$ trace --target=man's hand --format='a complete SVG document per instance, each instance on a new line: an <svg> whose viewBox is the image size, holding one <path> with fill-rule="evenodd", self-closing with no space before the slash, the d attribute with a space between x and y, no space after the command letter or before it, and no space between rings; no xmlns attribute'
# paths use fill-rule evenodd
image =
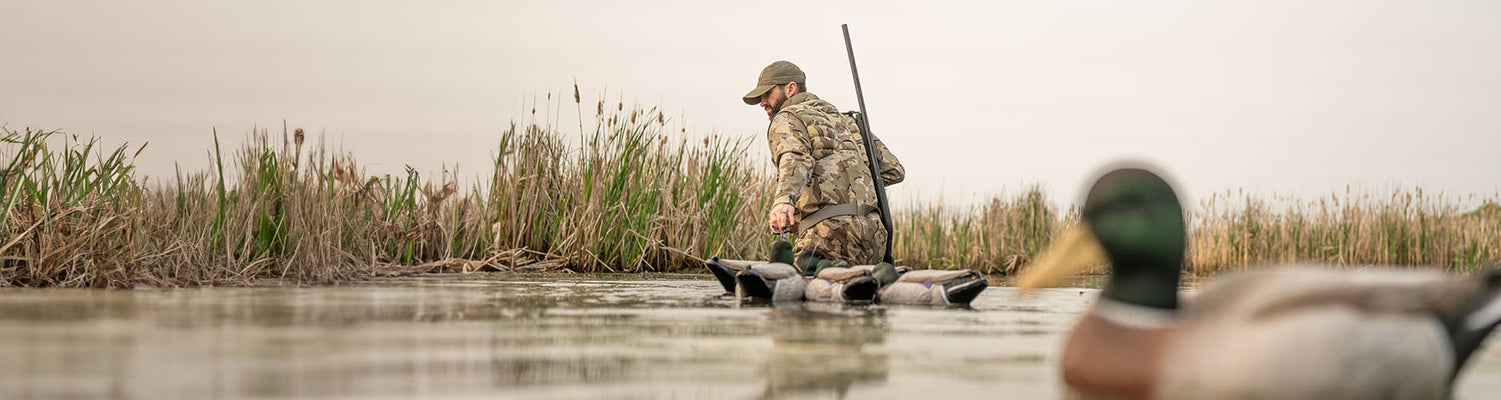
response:
<svg viewBox="0 0 1501 400"><path fill-rule="evenodd" d="M788 230L796 222L794 216L795 209L792 204L786 203L778 203L773 206L769 214L770 227L776 232L782 232Z"/></svg>

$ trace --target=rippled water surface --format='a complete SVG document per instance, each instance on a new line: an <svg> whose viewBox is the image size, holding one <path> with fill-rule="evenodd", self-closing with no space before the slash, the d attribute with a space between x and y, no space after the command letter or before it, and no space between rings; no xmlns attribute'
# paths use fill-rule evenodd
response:
<svg viewBox="0 0 1501 400"><path fill-rule="evenodd" d="M1057 398L1056 362L1065 332L1098 293L1094 289L1050 289L1022 298L1012 288L990 287L969 309L809 304L736 306L708 276L501 275L430 276L329 287L265 286L261 287L123 291L0 289L0 398L498 398L745 399L768 398ZM1493 343L1476 358L1459 383L1461 399L1486 399L1501 393L1501 354Z"/></svg>

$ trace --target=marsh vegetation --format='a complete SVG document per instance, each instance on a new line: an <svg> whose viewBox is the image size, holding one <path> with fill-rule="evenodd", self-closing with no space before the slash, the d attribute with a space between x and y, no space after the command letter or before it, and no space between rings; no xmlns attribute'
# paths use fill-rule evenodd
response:
<svg viewBox="0 0 1501 400"><path fill-rule="evenodd" d="M692 140L658 110L599 101L592 131L580 125L576 138L550 122L515 123L498 136L492 164L475 179L463 179L457 170L428 177L409 167L405 174L370 175L352 156L296 129L256 128L230 148L216 131L212 167L149 181L136 173L133 162L144 146L108 146L99 138L82 139L58 131L5 129L0 155L0 220L0 285L87 287L236 285L269 278L321 284L382 275L493 270L599 272L700 271L701 257L762 259L771 240L763 221L773 182L768 161L744 157L750 147L764 145L757 137L732 138L713 134ZM1226 192L1211 195L1190 210L1190 269L1202 275L1266 262L1309 261L1351 265L1374 263L1429 265L1468 271L1501 260L1501 218L1494 199L1454 199L1413 189L1382 196L1348 191L1309 201ZM895 204L894 254L907 265L1010 273L1027 264L1078 213L1049 199L1041 186L1030 186L969 207L932 203ZM1488 204L1475 212L1459 207L1467 202Z"/></svg>

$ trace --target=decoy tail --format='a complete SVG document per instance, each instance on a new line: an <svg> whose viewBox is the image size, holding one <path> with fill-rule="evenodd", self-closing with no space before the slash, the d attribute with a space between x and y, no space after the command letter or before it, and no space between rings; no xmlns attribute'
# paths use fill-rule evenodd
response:
<svg viewBox="0 0 1501 400"><path fill-rule="evenodd" d="M869 277L862 277L853 280L845 284L843 296L846 302L867 301L874 301L881 285L876 279Z"/></svg>
<svg viewBox="0 0 1501 400"><path fill-rule="evenodd" d="M736 270L723 264L718 257L713 257L705 262L707 268L721 284L727 293L736 293Z"/></svg>
<svg viewBox="0 0 1501 400"><path fill-rule="evenodd" d="M1452 382L1474 352L1481 346L1485 339L1501 322L1501 270L1488 270L1479 279L1480 286L1466 306L1457 313L1457 317L1446 322L1452 341L1455 358L1455 366L1450 378Z"/></svg>
<svg viewBox="0 0 1501 400"><path fill-rule="evenodd" d="M759 273L748 268L741 271L737 274L738 288L743 290L745 295L758 298L769 299L773 299L773 284L767 280Z"/></svg>
<svg viewBox="0 0 1501 400"><path fill-rule="evenodd" d="M988 286L988 280L982 277L974 277L968 280L958 282L945 286L946 293L948 300L951 304L969 304L983 292Z"/></svg>

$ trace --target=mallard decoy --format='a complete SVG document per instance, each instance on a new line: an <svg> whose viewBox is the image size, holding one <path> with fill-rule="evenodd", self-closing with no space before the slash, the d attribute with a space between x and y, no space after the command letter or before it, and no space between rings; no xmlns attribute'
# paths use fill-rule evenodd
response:
<svg viewBox="0 0 1501 400"><path fill-rule="evenodd" d="M988 286L988 282L979 272L972 270L912 270L906 267L891 268L893 276L890 281L882 282L877 271L890 264L879 264L842 268L836 267L820 269L817 277L808 284L805 298L810 301L846 303L872 300L882 304L921 305L948 305L969 304Z"/></svg>
<svg viewBox="0 0 1501 400"><path fill-rule="evenodd" d="M794 266L785 263L757 261L733 260L712 258L706 262L706 266L729 293L739 292L746 296L778 302L802 301L808 282Z"/></svg>
<svg viewBox="0 0 1501 400"><path fill-rule="evenodd" d="M988 287L988 282L979 272L972 270L915 270L903 273L896 281L882 287L878 295L878 302L885 304L931 305L946 305L969 304Z"/></svg>
<svg viewBox="0 0 1501 400"><path fill-rule="evenodd" d="M816 249L806 249L795 256L794 265L802 269L810 279L804 296L807 301L845 303L870 302L875 300L878 291L883 285L895 281L899 273L891 264L883 262L877 265L850 266L847 261L828 258L824 253Z"/></svg>
<svg viewBox="0 0 1501 400"><path fill-rule="evenodd" d="M760 262L741 260L736 260L722 259L715 257L705 261L706 267L721 285L727 293L734 294L738 285L736 279L736 275L743 269L748 266Z"/></svg>
<svg viewBox="0 0 1501 400"><path fill-rule="evenodd" d="M792 266L793 261L792 246L790 242L776 240L771 248L772 261L754 261L722 259L715 257L706 261L706 267L716 278L728 293L766 299L779 302L792 301L801 301L807 284L797 268Z"/></svg>
<svg viewBox="0 0 1501 400"><path fill-rule="evenodd" d="M736 277L739 288L746 295L751 297L771 300L775 302L802 301L808 283L798 270L789 264L781 263L762 263L751 265L739 272Z"/></svg>
<svg viewBox="0 0 1501 400"><path fill-rule="evenodd" d="M896 267L889 263L884 262L873 265L862 265L851 267L844 261L826 260L821 252L810 250L796 256L797 265L808 271L815 271L814 277L808 284L805 299L811 301L846 303L876 301L885 304L934 305L968 304L988 286L988 281L975 270L913 270L908 267Z"/></svg>
<svg viewBox="0 0 1501 400"><path fill-rule="evenodd" d="M878 291L882 285L873 275L874 266L867 265L852 267L827 267L818 269L815 277L811 279L805 290L805 299L809 301L848 303L874 301Z"/></svg>
<svg viewBox="0 0 1501 400"><path fill-rule="evenodd" d="M1288 268L1251 273L1221 281L1180 307L1178 287L1186 240L1183 210L1169 183L1143 168L1122 168L1103 175L1090 190L1083 208L1081 227L1063 234L1049 252L1021 278L1022 288L1049 287L1078 271L1110 261L1109 276L1097 304L1075 325L1062 355L1062 375L1071 398L1194 399L1445 399L1463 366L1501 319L1501 276L1491 272L1476 278L1462 278L1438 272L1393 269L1345 271Z"/></svg>

